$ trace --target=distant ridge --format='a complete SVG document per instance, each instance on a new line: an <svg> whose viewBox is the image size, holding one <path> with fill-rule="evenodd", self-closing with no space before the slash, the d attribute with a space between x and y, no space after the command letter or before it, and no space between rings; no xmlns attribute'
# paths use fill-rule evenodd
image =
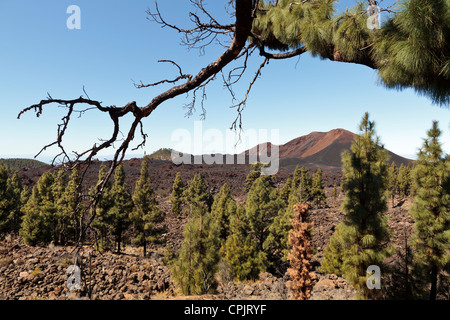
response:
<svg viewBox="0 0 450 320"><path fill-rule="evenodd" d="M171 156L173 149L169 148L161 148L150 155L146 156L151 159L164 160L171 160Z"/></svg>
<svg viewBox="0 0 450 320"><path fill-rule="evenodd" d="M278 145L280 158L280 167L286 168L290 171L294 170L297 165L301 165L310 168L337 169L341 169L341 155L344 150L349 150L351 145L355 138L356 134L344 129L339 128L331 130L327 132L314 132L294 139L282 145ZM274 145L270 143L263 143L243 152L246 156L255 155L271 151ZM412 160L402 157L388 150L390 158L390 162L394 162L399 166L402 164L406 165L412 162Z"/></svg>
<svg viewBox="0 0 450 320"><path fill-rule="evenodd" d="M4 164L5 165L11 170L17 171L23 169L28 169L39 168L44 167L49 165L47 164L34 159L14 158L10 158L8 159L0 159L0 163Z"/></svg>

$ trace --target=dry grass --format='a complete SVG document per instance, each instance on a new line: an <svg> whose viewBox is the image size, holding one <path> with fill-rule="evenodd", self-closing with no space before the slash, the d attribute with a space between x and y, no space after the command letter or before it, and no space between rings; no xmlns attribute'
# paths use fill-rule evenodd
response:
<svg viewBox="0 0 450 320"><path fill-rule="evenodd" d="M0 260L0 267L5 267L9 265L12 261L13 260L9 257L6 257Z"/></svg>
<svg viewBox="0 0 450 320"><path fill-rule="evenodd" d="M36 276L40 274L41 272L42 271L38 268L36 268L32 271L31 275L34 276Z"/></svg>

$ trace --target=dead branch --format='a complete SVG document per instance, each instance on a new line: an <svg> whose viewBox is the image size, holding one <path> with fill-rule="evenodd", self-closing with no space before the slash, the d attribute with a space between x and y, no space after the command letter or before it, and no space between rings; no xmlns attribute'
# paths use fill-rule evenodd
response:
<svg viewBox="0 0 450 320"><path fill-rule="evenodd" d="M237 112L237 115L230 128L230 129L235 130L240 129L241 132L242 128L242 113L245 108L250 92L252 89L257 79L260 77L262 69L268 62L270 58L265 58L263 62L259 67L253 79L250 83L246 92L244 99L237 104L233 106L232 107L232 108L236 108Z"/></svg>
<svg viewBox="0 0 450 320"><path fill-rule="evenodd" d="M72 168L84 164L84 169L80 176L80 181L83 181L86 172L93 159L100 151L108 148L118 141L118 135L120 131L119 119L130 113L135 117L123 140L115 151L110 167L104 179L96 188L96 192L86 210L92 214L87 224L81 233L79 241L83 239L86 231L94 219L97 204L105 186L115 169L123 160L130 143L134 138L137 127L140 126L140 133L143 140L139 147L144 145L147 137L144 133L142 119L149 116L160 104L177 96L194 91L194 97L197 90L202 90L202 109L204 110L203 102L206 98L206 85L214 79L216 75L227 65L238 57L241 51L245 46L247 38L251 31L252 21L251 15L253 7L252 0L236 0L235 9L235 25L221 25L209 14L210 23L202 23L197 15L191 13L191 19L196 25L193 29L185 30L169 24L162 17L156 4L156 14L148 13L156 22L174 29L187 35L196 34L191 42L202 41L209 37L204 31L209 32L209 35L216 35L220 33L233 33L232 41L229 47L214 61L199 71L195 77L182 73L181 68L173 61L166 60L162 62L169 62L178 67L180 76L173 80L164 80L148 85L141 85L141 87L152 86L163 83L175 83L182 79L187 81L182 84L175 86L153 98L146 106L140 107L133 101L122 107L110 106L104 106L98 101L81 97L71 100L55 99L48 94L48 98L24 109L19 113L18 118L28 111L34 111L37 117L41 115L45 106L56 104L66 107L67 112L60 125L58 125L57 137L55 141L45 146L38 154L52 146L59 146L60 154L53 160L53 165L58 156L63 155L63 161L70 163ZM81 152L74 152L75 158L71 160L64 148L62 142L70 121L74 108L79 105L86 105L90 107L81 111L80 115L88 110L97 110L108 114L113 124L113 131L110 138L99 144L95 144L90 148ZM202 1L191 1L204 12Z"/></svg>
<svg viewBox="0 0 450 320"><path fill-rule="evenodd" d="M181 80L186 79L190 80L192 77L192 75L183 73L181 67L173 61L171 60L158 60L159 63L163 62L170 63L174 65L178 68L179 72L179 76L173 80L169 80L165 79L154 83L148 84L144 84L141 80L139 85L135 83L134 84L135 87L139 89L143 88L156 86L165 83L175 83Z"/></svg>
<svg viewBox="0 0 450 320"><path fill-rule="evenodd" d="M182 45L186 46L189 49L198 49L202 55L206 47L216 40L217 40L219 35L228 35L232 40L232 35L235 33L236 23L230 24L220 24L205 8L202 0L191 0L192 5L200 11L210 21L202 22L202 19L197 13L189 12L190 21L193 23L193 27L187 29L179 27L178 26L167 22L163 17L156 2L155 11L147 10L148 18L149 20L161 25L162 28L167 27L177 31L179 33L183 34L182 41Z"/></svg>
<svg viewBox="0 0 450 320"><path fill-rule="evenodd" d="M136 88L154 87L163 84L172 84L171 88L155 96L145 106L139 107L134 100L121 107L113 106L105 106L99 101L90 99L85 90L83 90L87 98L81 97L72 100L60 99L55 99L48 94L48 98L24 109L18 114L19 119L25 112L33 111L38 118L48 105L56 104L66 109L66 113L58 127L56 140L42 148L38 155L48 148L56 146L59 150L58 154L53 160L52 165L60 158L70 168L83 165L83 169L80 175L80 181L82 181L94 157L101 151L111 147L118 142L118 147L115 151L109 168L104 179L96 188L96 192L86 210L92 213L91 218L80 236L80 242L94 218L97 204L105 186L116 168L122 161L138 129L142 140L133 150L144 146L148 136L144 133L143 120L162 104L171 99L184 94L192 93L192 101L186 105L188 117L195 111L198 95L200 95L200 105L202 109L202 118L206 113L204 103L207 98L206 89L207 85L216 79L217 74L221 73L224 84L231 94L235 103L236 99L232 86L241 80L247 69L248 59L255 50L259 48L259 55L264 58L247 89L244 98L233 106L237 111L237 116L231 127L235 129L239 127L242 131L242 114L251 91L262 70L271 59L285 59L301 55L307 51L302 47L283 53L270 53L265 51L264 39L252 32L253 20L259 11L259 0L229 0L226 9L233 8L229 16L234 18L234 23L228 24L222 24L207 11L202 0L191 0L192 5L198 9L196 13L190 12L189 17L193 26L189 28L182 28L167 22L163 17L156 2L155 11L148 10L148 19L164 27L174 30L183 35L182 44L186 45L189 49L196 48L201 52L214 41L221 43L219 38L229 39L230 43L219 57L200 70L196 75L186 74L176 62L169 60L160 60L159 62L170 63L178 69L178 76L171 79L165 79L148 84L142 82L138 84L134 83ZM81 152L73 151L74 157L72 160L63 145L63 140L74 112L80 116L89 111L95 111L107 113L112 123L112 132L109 138ZM334 48L331 44L329 58L334 61L353 62L374 67L371 60L347 61L336 53ZM118 139L121 132L120 119L130 113L135 118L129 128L125 132L123 139ZM231 69L226 78L223 69L233 62L242 64ZM248 43L249 38L253 40Z"/></svg>

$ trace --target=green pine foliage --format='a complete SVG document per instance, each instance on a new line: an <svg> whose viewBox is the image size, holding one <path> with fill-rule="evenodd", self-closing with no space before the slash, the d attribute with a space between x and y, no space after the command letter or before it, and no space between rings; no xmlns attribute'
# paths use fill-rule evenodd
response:
<svg viewBox="0 0 450 320"><path fill-rule="evenodd" d="M143 246L143 255L146 256L147 242L155 242L159 241L163 230L162 228L157 228L156 224L162 222L164 219L164 212L159 208L154 191L150 184L150 176L148 170L148 162L146 158L144 158L141 163L141 168L140 177L136 184L132 199L134 204L134 208L129 217L133 224L135 236L133 241Z"/></svg>
<svg viewBox="0 0 450 320"><path fill-rule="evenodd" d="M172 212L173 212L175 216L179 216L182 212L183 205L184 201L183 194L184 196L185 186L182 180L180 172L177 172L177 173L174 180L171 197L170 200L172 204Z"/></svg>
<svg viewBox="0 0 450 320"><path fill-rule="evenodd" d="M108 182L104 187L97 204L95 210L95 217L92 223L93 228L95 228L99 237L96 242L96 250L102 251L108 249L110 244L109 238L108 236L110 232L111 223L112 219L110 211L114 204L111 192L111 184ZM99 170L97 184L90 189L89 194L92 198L95 194L98 186L102 183L106 176L106 167L104 163L102 163Z"/></svg>
<svg viewBox="0 0 450 320"><path fill-rule="evenodd" d="M268 229L268 233L263 245L263 249L267 256L271 266L278 272L284 273L286 265L285 263L290 250L289 237L289 233L292 228L291 220L294 215L293 206L301 201L313 201L317 207L322 203L326 203L326 198L324 190L323 171L320 167L312 177L307 168L298 165L295 170L292 180L288 180L280 191L277 203L279 209Z"/></svg>
<svg viewBox="0 0 450 320"><path fill-rule="evenodd" d="M289 194L287 204L283 201L277 215L273 220L268 230L269 232L267 237L264 242L263 247L272 264L278 272L283 273L283 271L287 265L285 263L290 250L289 237L289 233L292 228L291 220L294 215L293 207L298 201L298 192L293 192L296 184L297 184L297 189L300 184L301 176L301 168L297 165L291 185L291 190Z"/></svg>
<svg viewBox="0 0 450 320"><path fill-rule="evenodd" d="M174 250L171 244L169 244L171 243L167 244L164 250L164 254L163 261L164 265L168 266L170 267L176 259L176 254L175 256Z"/></svg>
<svg viewBox="0 0 450 320"><path fill-rule="evenodd" d="M112 204L112 206L109 211L112 235L115 237L115 242L117 245L117 252L120 253L124 238L123 239L124 233L130 224L129 215L132 211L134 207L130 190L125 181L125 173L123 168L123 164L119 164L115 171L114 182L111 188L110 193Z"/></svg>
<svg viewBox="0 0 450 320"><path fill-rule="evenodd" d="M336 201L338 196L338 188L336 183L335 181L333 188L333 200Z"/></svg>
<svg viewBox="0 0 450 320"><path fill-rule="evenodd" d="M251 165L253 169L250 171L246 178L246 182L244 184L244 190L247 194L255 181L261 176L261 169L269 166L269 164L265 164L261 162L258 161Z"/></svg>
<svg viewBox="0 0 450 320"><path fill-rule="evenodd" d="M66 193L67 179L67 172L61 168L57 173L53 185L53 189L54 203L56 211L56 216L55 214L56 222L56 233L58 236L58 243L65 244L68 239L68 235L72 233L72 241L73 239L73 221L71 218L71 212L69 211L68 204L65 197Z"/></svg>
<svg viewBox="0 0 450 320"><path fill-rule="evenodd" d="M295 170L292 182L291 193L295 198L296 203L307 202L313 200L312 177L309 171L306 167L300 167L298 164Z"/></svg>
<svg viewBox="0 0 450 320"><path fill-rule="evenodd" d="M283 186L280 191L280 199L283 200L286 205L287 205L289 201L289 197L291 192L292 186L292 178L288 178Z"/></svg>
<svg viewBox="0 0 450 320"><path fill-rule="evenodd" d="M223 258L230 267L233 278L239 281L250 280L258 279L260 273L266 271L266 260L267 260L265 252L258 249L248 231L247 222L247 218L244 205L239 205L234 212L229 218L230 222L230 234L220 251Z"/></svg>
<svg viewBox="0 0 450 320"><path fill-rule="evenodd" d="M294 172L291 185L291 191L298 188L299 187L302 174L302 172L304 172L305 167L300 167L300 165L297 165L294 171Z"/></svg>
<svg viewBox="0 0 450 320"><path fill-rule="evenodd" d="M277 272L283 274L286 260L290 249L289 244L289 233L292 228L290 220L293 216L293 212L291 204L280 209L277 215L273 220L268 229L268 234L263 244L263 248L264 252L268 258L271 267Z"/></svg>
<svg viewBox="0 0 450 320"><path fill-rule="evenodd" d="M263 251L263 245L269 233L269 227L273 220L277 215L279 210L283 207L282 201L278 197L278 190L272 186L271 180L271 176L263 175L256 179L248 193L245 212L246 214L246 220L248 224L248 231L255 243L256 248L260 251Z"/></svg>
<svg viewBox="0 0 450 320"><path fill-rule="evenodd" d="M399 196L404 198L405 197L409 196L411 191L411 184L412 182L410 172L411 174L411 170L409 166L405 166L404 164L401 164L398 170L397 180L398 186L398 192Z"/></svg>
<svg viewBox="0 0 450 320"><path fill-rule="evenodd" d="M436 299L439 274L444 271L450 272L450 217L449 213L450 205L450 163L447 157L443 153L439 139L441 132L438 126L438 122L434 121L431 129L427 132L427 136L421 149L418 154L418 158L413 175L417 193L412 206L410 212L415 221L413 239L413 247L415 250L415 260L421 275L420 279L431 286L429 297L432 301ZM448 289L448 282L446 286Z"/></svg>
<svg viewBox="0 0 450 320"><path fill-rule="evenodd" d="M8 229L14 233L18 233L20 226L22 213L21 212L21 208L22 204L21 201L21 196L22 186L17 172L14 172L8 180L7 187L7 191L9 198L9 213L7 221L9 226Z"/></svg>
<svg viewBox="0 0 450 320"><path fill-rule="evenodd" d="M30 197L30 191L28 187L24 185L20 194L20 221L17 221L18 223L17 229L17 233L19 233L24 215L25 215L25 207Z"/></svg>
<svg viewBox="0 0 450 320"><path fill-rule="evenodd" d="M202 207L206 207L209 212L212 204L213 199L211 195L208 191L208 187L205 180L200 173L196 173L193 179L189 182L188 187L185 191L183 196L189 211L192 212L194 208L199 206Z"/></svg>
<svg viewBox="0 0 450 320"><path fill-rule="evenodd" d="M217 287L217 283L215 276L218 268L220 243L218 235L219 231L211 220L211 215L204 206L195 206L192 211L190 221L185 225L184 232L184 240L178 256L172 265L172 273L175 279L182 291L184 295L198 295L210 293L214 293Z"/></svg>
<svg viewBox="0 0 450 320"><path fill-rule="evenodd" d="M83 215L84 210L82 201L81 179L80 174L79 167L75 167L72 171L72 173L69 179L67 186L63 195L63 205L61 209L63 213L68 219L67 228L67 232L66 238L74 241L78 241L82 231Z"/></svg>
<svg viewBox="0 0 450 320"><path fill-rule="evenodd" d="M217 195L214 197L214 201L211 210L211 215L212 221L219 232L219 237L222 245L226 240L230 232L229 221L230 217L234 214L236 209L236 205L235 201L231 198L231 191L227 184L224 184Z"/></svg>
<svg viewBox="0 0 450 320"><path fill-rule="evenodd" d="M401 2L398 14L386 22L384 27L376 38L373 53L378 63L379 75L384 85L390 88L402 89L408 87L413 87L417 92L428 96L437 104L446 105L450 104L450 98L448 89L450 76L450 61L448 55L450 51L450 13L450 4L448 0L436 0L430 1L410 0Z"/></svg>
<svg viewBox="0 0 450 320"><path fill-rule="evenodd" d="M9 199L8 188L8 171L7 167L0 163L0 233L7 232L9 228L8 224L9 208L9 204L8 197Z"/></svg>
<svg viewBox="0 0 450 320"><path fill-rule="evenodd" d="M399 180L398 175L399 177L399 171L395 162L392 162L391 165L388 170L387 177L387 190L389 193L391 200L392 207L394 207L394 203L395 197L399 188Z"/></svg>
<svg viewBox="0 0 450 320"><path fill-rule="evenodd" d="M37 185L33 187L31 195L28 201L23 209L23 213L24 213L21 226L19 233L23 240L25 244L31 245L35 245L40 242L42 237L41 235L43 222L39 213L39 209L41 201Z"/></svg>
<svg viewBox="0 0 450 320"><path fill-rule="evenodd" d="M56 233L57 227L57 209L53 192L54 188L55 176L50 172L45 172L39 179L37 183L33 188L31 196L24 209L24 216L19 233L23 239L24 242L29 245L43 244L47 244L52 241L56 243L59 239L59 235Z"/></svg>
<svg viewBox="0 0 450 320"><path fill-rule="evenodd" d="M334 274L341 276L346 272L344 264L345 259L344 256L345 251L349 251L344 241L346 240L345 234L348 233L348 227L343 223L339 223L336 227L334 233L330 238L329 243L325 249L324 255L321 264L321 268L320 268L323 273Z"/></svg>
<svg viewBox="0 0 450 320"><path fill-rule="evenodd" d="M322 271L328 273L334 273L345 277L359 293L362 298L372 299L376 297L376 291L367 289L366 282L369 275L365 272L369 266L374 265L381 267L384 259L393 254L393 247L388 245L390 237L390 232L387 226L386 219L383 214L386 210L386 195L387 153L385 149L379 146L379 139L375 136L374 122L369 121L369 116L366 112L360 126L360 134L356 136L350 151L344 152L342 156L343 166L343 190L346 195L341 209L345 214L344 220L339 224L330 240L329 244L325 251L322 263Z"/></svg>
<svg viewBox="0 0 450 320"><path fill-rule="evenodd" d="M22 205L21 198L22 186L17 172L14 172L11 176L7 167L0 163L0 234L5 233L12 232L17 234L20 228L22 216Z"/></svg>
<svg viewBox="0 0 450 320"><path fill-rule="evenodd" d="M323 170L319 167L316 172L314 174L312 178L311 193L312 199L317 209L317 207L322 203L326 204L326 198L324 185L323 174Z"/></svg>
<svg viewBox="0 0 450 320"><path fill-rule="evenodd" d="M385 87L399 89L412 88L417 92L431 98L434 103L448 106L450 102L449 86L450 70L449 54L450 50L450 2L446 0L425 1L421 0L406 0L391 8L395 13L383 16L381 30L368 30L367 25L367 2L354 2L355 6L340 14L335 14L335 5L338 0L302 1L281 0L274 2L266 0L259 2L259 10L253 24L253 41L259 46L274 50L287 51L302 47L314 56L330 60L362 63L377 69L380 81Z"/></svg>

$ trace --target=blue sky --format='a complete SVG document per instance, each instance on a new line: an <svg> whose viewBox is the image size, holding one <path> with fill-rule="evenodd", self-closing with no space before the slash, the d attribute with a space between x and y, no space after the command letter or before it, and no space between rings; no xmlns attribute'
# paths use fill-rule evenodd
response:
<svg viewBox="0 0 450 320"><path fill-rule="evenodd" d="M146 8L154 8L154 0L117 1L57 0L1 0L0 5L0 93L0 157L33 156L46 144L54 141L58 123L65 112L55 105L46 108L42 117L36 118L32 113L24 114L20 120L15 119L20 110L45 98L48 92L55 98L72 99L83 95L83 85L91 98L102 101L104 105L122 105L134 100L143 107L156 95L170 87L166 86L138 90L133 85L132 79L149 83L177 76L177 70L168 64L157 63L158 59L172 59L180 65L185 73L195 74L220 54L223 49L219 46L211 46L202 57L197 50L189 51L180 45L180 35L147 20ZM439 120L444 151L450 154L450 110L433 105L428 98L419 96L411 90L400 91L389 90L378 84L376 72L363 66L325 61L305 55L285 61L272 61L262 70L262 76L256 83L243 114L244 129L279 130L279 143L285 143L294 138L315 131L327 131L338 127L356 132L361 118L366 110L376 123L378 134L387 148L398 154L413 157L434 120ZM150 153L161 147L175 147L170 135L177 129L194 130L194 123L200 119L200 111L186 119L183 105L189 102L189 98L182 96L160 105L144 123L149 139L144 149L128 154ZM74 118L65 141L68 150L80 151L89 147L100 138L107 138L112 128L107 116L98 112L89 112L80 119ZM236 116L236 110L231 108L232 100L220 80L207 88L206 119L202 124L204 130L215 129L225 134ZM188 0L159 1L161 11L169 21L187 28L189 24L187 13L190 7ZM81 30L69 30L65 23L70 16L66 11L71 4L81 8ZM235 89L239 97L243 97L248 83L262 60L256 54L251 60L247 76ZM224 23L229 21L224 9L225 1L210 1L208 7ZM45 161L58 150L50 149L37 159ZM337 9L343 10L355 2L341 0ZM129 118L123 121L123 132L129 123ZM381 5L388 6L392 1L384 0ZM114 150L107 150L101 156L112 154Z"/></svg>

